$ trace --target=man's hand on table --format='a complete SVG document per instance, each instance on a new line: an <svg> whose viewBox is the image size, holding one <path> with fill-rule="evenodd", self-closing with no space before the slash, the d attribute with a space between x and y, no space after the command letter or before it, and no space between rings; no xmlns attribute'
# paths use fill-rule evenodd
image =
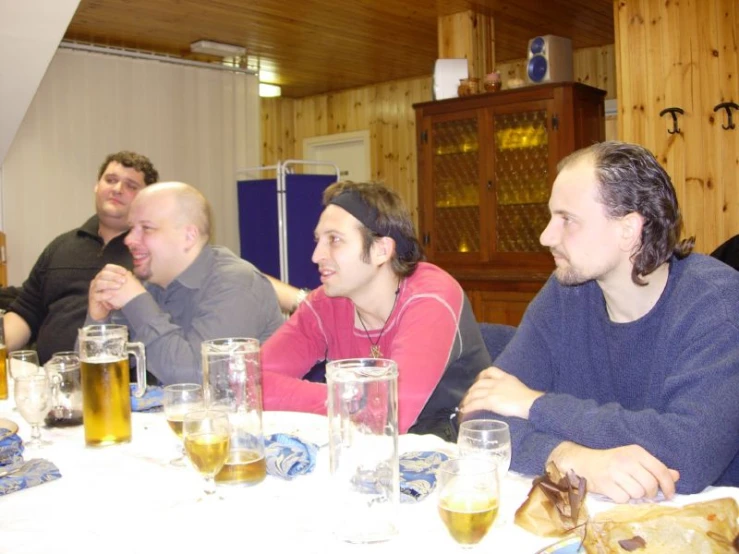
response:
<svg viewBox="0 0 739 554"><path fill-rule="evenodd" d="M516 377L494 366L481 372L474 383L461 402L460 408L463 413L469 413L480 410L491 411L504 416L528 419L530 409L536 399L543 396L543 392L533 390L526 386Z"/></svg>
<svg viewBox="0 0 739 554"><path fill-rule="evenodd" d="M108 263L96 276L90 283L88 311L90 317L97 321L102 321L109 315L110 311L120 309L132 299L146 291L138 279L128 270L120 266Z"/></svg>
<svg viewBox="0 0 739 554"><path fill-rule="evenodd" d="M555 463L562 473L572 470L578 475L587 479L588 491L604 495L619 503L624 503L633 499L654 498L660 489L668 500L675 494L675 483L679 478L679 472L670 468L639 445L631 445L601 450L588 448L565 440L553 450L548 460Z"/></svg>

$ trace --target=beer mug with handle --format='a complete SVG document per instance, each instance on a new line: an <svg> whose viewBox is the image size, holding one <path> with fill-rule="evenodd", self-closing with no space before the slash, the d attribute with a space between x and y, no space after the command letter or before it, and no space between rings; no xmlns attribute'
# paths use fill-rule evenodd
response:
<svg viewBox="0 0 739 554"><path fill-rule="evenodd" d="M336 511L330 517L338 537L351 543L372 543L390 539L397 534L397 515L399 504L399 488L397 365L393 360L368 358L329 361L326 366L328 397L331 502Z"/></svg>
<svg viewBox="0 0 739 554"><path fill-rule="evenodd" d="M230 446L229 455L224 466L215 477L216 483L249 486L261 482L266 477L266 465L262 424L262 399L260 353L259 340L252 338L225 338L204 341L201 347L203 367L203 380L205 401L209 409L227 412L230 426Z"/></svg>
<svg viewBox="0 0 739 554"><path fill-rule="evenodd" d="M4 400L8 399L8 386L7 363L7 349L5 344L4 329L4 318L5 310L0 310L0 400Z"/></svg>
<svg viewBox="0 0 739 554"><path fill-rule="evenodd" d="M127 326L105 324L87 326L79 330L79 350L83 396L83 419L86 444L90 446L100 446L131 441L131 412L128 353L136 357L137 385L134 396L142 397L146 389L146 363L143 343L129 343Z"/></svg>

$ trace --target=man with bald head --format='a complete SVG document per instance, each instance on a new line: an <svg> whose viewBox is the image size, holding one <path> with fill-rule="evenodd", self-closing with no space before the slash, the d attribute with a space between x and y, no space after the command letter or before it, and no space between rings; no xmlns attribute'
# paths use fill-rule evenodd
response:
<svg viewBox="0 0 739 554"><path fill-rule="evenodd" d="M133 257L133 272L112 264L106 265L90 284L87 324L109 322L127 324L132 341L142 342L146 346L148 371L163 384L201 381L200 346L203 340L228 337L253 337L263 341L271 335L283 321L273 286L254 266L223 247L210 246L211 216L209 203L197 189L184 183L158 183L139 193L131 207L129 218L130 230L125 241Z"/></svg>

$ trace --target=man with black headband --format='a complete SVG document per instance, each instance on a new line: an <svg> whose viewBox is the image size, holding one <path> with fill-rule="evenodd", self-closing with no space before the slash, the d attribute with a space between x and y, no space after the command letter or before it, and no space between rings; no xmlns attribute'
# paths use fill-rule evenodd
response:
<svg viewBox="0 0 739 554"><path fill-rule="evenodd" d="M450 439L449 417L478 372L491 363L465 292L457 282L439 267L421 261L423 254L415 235L411 218L398 195L380 184L341 182L326 188L323 200L325 207L315 231L316 245L312 258L320 273L322 286L311 292L293 315L264 345L262 351L265 409L326 413L327 385L301 380L311 368L319 361L364 357L380 357L392 359L398 364L399 426L401 432L434 433Z"/></svg>

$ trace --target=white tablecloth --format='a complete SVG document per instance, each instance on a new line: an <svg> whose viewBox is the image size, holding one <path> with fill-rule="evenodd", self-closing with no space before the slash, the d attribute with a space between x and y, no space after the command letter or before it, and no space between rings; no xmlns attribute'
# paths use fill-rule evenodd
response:
<svg viewBox="0 0 739 554"><path fill-rule="evenodd" d="M332 500L325 492L328 474L328 447L320 448L315 471L288 482L271 476L255 487L219 486L224 501L196 502L202 490L202 479L189 465L179 468L168 464L177 452L178 442L169 429L163 413L133 413L133 438L131 443L101 448L85 447L83 428L43 429L43 435L54 443L40 450L27 449L25 459L43 457L55 463L61 471L62 479L0 497L0 553L108 554L210 552L265 552L265 548L298 552L302 554L365 551L381 553L437 552L456 549L439 519L433 495L418 504L401 504L398 536L390 541L371 545L349 545L334 538L326 512ZM513 514L524 500L530 487L530 479L510 474L504 482L499 521L477 551L530 554L554 541L530 534L512 524ZM288 432L320 445L327 443L327 421L323 416L282 412L264 413L264 433ZM400 451L433 450L453 451L453 446L433 436L406 435L400 438ZM18 422L22 439L29 438L29 427L7 401L0 402L0 416ZM739 499L739 489L713 489L699 495L678 498L679 503L729 495ZM588 499L590 511L599 511L611 505Z"/></svg>

